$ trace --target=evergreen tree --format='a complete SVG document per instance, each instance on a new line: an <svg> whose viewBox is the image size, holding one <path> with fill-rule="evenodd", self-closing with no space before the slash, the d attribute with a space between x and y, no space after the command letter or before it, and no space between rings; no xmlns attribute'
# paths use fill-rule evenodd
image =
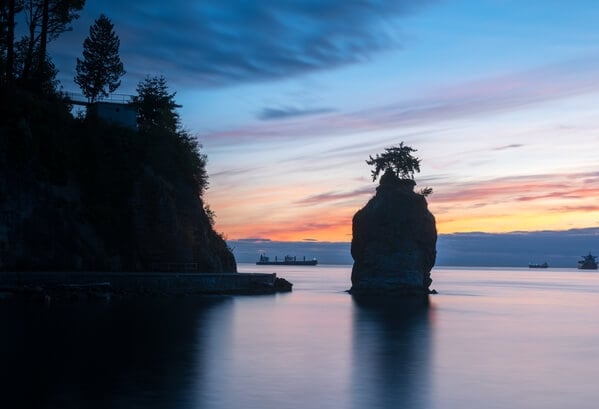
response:
<svg viewBox="0 0 599 409"><path fill-rule="evenodd" d="M195 136L181 127L180 118L177 109L182 107L175 102L175 92L169 92L167 81L163 76L155 76L146 78L138 83L137 89L138 95L132 98L137 110L138 131L149 141L149 145L150 155L158 158L158 162L162 163L165 155L178 158L174 161L178 166L171 166L164 172L179 172L180 177L191 178L201 196L208 186L208 176L206 170L206 155L201 152L201 145Z"/></svg>
<svg viewBox="0 0 599 409"><path fill-rule="evenodd" d="M374 166L374 170L372 172L373 181L375 181L381 172L389 170L397 177L403 179L409 179L414 180L414 172L420 172L420 159L411 154L417 150L405 145L401 142L398 146L393 146L385 149L385 152L381 154L377 154L375 157L369 156L369 160L365 161L369 165Z"/></svg>
<svg viewBox="0 0 599 409"><path fill-rule="evenodd" d="M102 14L94 23L90 28L89 36L84 40L83 47L83 60L77 58L76 75L74 80L80 87L84 95L92 102L96 101L100 97L106 97L110 93L114 92L120 85L120 77L124 75L125 71L119 56L119 51L120 41L114 30L114 26L108 18Z"/></svg>
<svg viewBox="0 0 599 409"><path fill-rule="evenodd" d="M180 119L176 109L180 107L174 100L176 93L169 93L166 79L162 76L156 76L152 77L148 77L138 83L137 90L138 95L133 98L133 102L137 108L137 119L139 130L161 129L172 133L176 133L180 125Z"/></svg>
<svg viewBox="0 0 599 409"><path fill-rule="evenodd" d="M411 153L418 151L401 142L398 146L393 146L385 149L385 153L378 154L374 157L370 156L366 163L374 167L371 173L374 182L382 172L381 185L385 179L388 183L390 180L403 180L414 181L414 174L420 172L420 162L422 161ZM433 193L433 189L429 187L421 189L420 194L424 196L428 196Z"/></svg>

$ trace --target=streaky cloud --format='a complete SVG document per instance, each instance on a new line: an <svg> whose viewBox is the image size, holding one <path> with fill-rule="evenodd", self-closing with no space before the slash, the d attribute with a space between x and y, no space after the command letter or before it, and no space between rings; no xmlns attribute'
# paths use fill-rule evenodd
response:
<svg viewBox="0 0 599 409"><path fill-rule="evenodd" d="M446 191L438 191L431 196L431 201L438 203L450 203L472 201L481 201L488 202L493 198L505 197L504 201L530 201L551 198L568 198L572 199L593 197L599 194L599 186L586 186L584 181L589 173L572 173L570 174L553 174L525 175L509 177L505 177L466 183L447 184ZM573 184L573 180L580 181L580 185ZM545 192L537 195L533 192Z"/></svg>
<svg viewBox="0 0 599 409"><path fill-rule="evenodd" d="M234 129L225 129L209 133L205 136L217 142L226 143L227 139L251 138L266 139L278 138L319 137L324 134L331 135L342 135L422 125L439 127L442 122L452 120L489 115L520 109L529 106L576 96L599 92L599 55L589 55L584 58L548 65L540 66L534 69L454 85L423 92L421 97L355 111L332 113L325 118L315 117L292 123L277 123L250 125ZM521 147L519 143L498 148L504 149Z"/></svg>
<svg viewBox="0 0 599 409"><path fill-rule="evenodd" d="M273 240L266 238L243 238L236 240L236 241L252 243L263 243L270 242Z"/></svg>
<svg viewBox="0 0 599 409"><path fill-rule="evenodd" d="M321 204L323 203L342 200L367 195L373 195L373 187L368 186L349 192L327 192L307 197L296 202L296 204L309 205Z"/></svg>
<svg viewBox="0 0 599 409"><path fill-rule="evenodd" d="M520 148L526 146L523 144L510 144L508 145L501 146L497 147L491 149L495 151L500 151L510 149Z"/></svg>
<svg viewBox="0 0 599 409"><path fill-rule="evenodd" d="M256 170L258 168L252 167L246 167L244 168L230 168L217 172L211 174L211 177L235 177L237 176L246 174Z"/></svg>
<svg viewBox="0 0 599 409"><path fill-rule="evenodd" d="M260 112L258 113L257 118L263 120L281 120L295 117L299 117L324 114L334 112L335 110L331 108L315 108L309 109L287 108L265 108Z"/></svg>
<svg viewBox="0 0 599 409"><path fill-rule="evenodd" d="M590 204L592 205L578 205L562 206L558 208L552 208L551 210L558 212L599 212L599 204L594 205Z"/></svg>
<svg viewBox="0 0 599 409"><path fill-rule="evenodd" d="M113 21L121 39L121 50L130 73L169 72L171 76L188 84L216 87L286 78L368 60L374 53L398 47L400 43L396 19L434 2L430 0L365 0L361 1L341 0L318 1L272 0L249 1L243 0L205 0L192 2L185 0L172 0L167 3L160 0L88 1L81 19L76 24L78 36L59 37L55 47L63 50L63 56L80 51L85 30L100 13L105 13Z"/></svg>

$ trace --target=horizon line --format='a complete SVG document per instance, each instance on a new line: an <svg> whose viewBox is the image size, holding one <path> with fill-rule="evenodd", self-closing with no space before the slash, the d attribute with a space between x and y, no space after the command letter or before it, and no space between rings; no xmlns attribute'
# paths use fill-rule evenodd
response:
<svg viewBox="0 0 599 409"><path fill-rule="evenodd" d="M443 233L438 233L438 236L466 235L470 234L487 235L503 235L522 234L545 233L587 232L596 230L599 235L599 226L590 227L575 228L560 230L516 230L508 232L496 232L474 231ZM272 243L276 242L293 243L351 243L351 240L347 241L332 241L312 239L292 240L274 240L269 238L255 237L248 237L250 238L226 239L226 241L235 241L251 243Z"/></svg>

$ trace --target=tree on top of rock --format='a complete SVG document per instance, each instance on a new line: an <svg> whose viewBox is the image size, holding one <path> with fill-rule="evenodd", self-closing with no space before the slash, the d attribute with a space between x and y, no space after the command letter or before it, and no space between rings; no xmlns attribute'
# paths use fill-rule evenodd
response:
<svg viewBox="0 0 599 409"><path fill-rule="evenodd" d="M99 97L106 97L110 93L114 92L120 85L120 77L125 74L125 70L119 56L119 51L120 41L114 30L114 26L108 18L102 14L94 23L90 28L89 36L84 40L83 47L83 60L77 59L75 83L79 85L83 93L91 102L95 102Z"/></svg>
<svg viewBox="0 0 599 409"><path fill-rule="evenodd" d="M393 146L385 149L385 152L378 154L374 157L370 156L366 163L374 167L371 173L374 183L382 171L381 184L386 180L387 182L391 179L409 180L414 182L414 174L420 172L420 159L411 153L418 151L401 142L398 146ZM433 192L433 188L427 187L419 192L424 196L428 196Z"/></svg>
<svg viewBox="0 0 599 409"><path fill-rule="evenodd" d="M366 163L374 167L371 173L373 178L373 182L376 180L381 172L385 173L388 169L400 179L414 179L414 173L420 172L420 159L412 155L412 153L418 151L401 142L398 146L393 146L385 149L385 152L381 154L377 154L374 158L370 156Z"/></svg>

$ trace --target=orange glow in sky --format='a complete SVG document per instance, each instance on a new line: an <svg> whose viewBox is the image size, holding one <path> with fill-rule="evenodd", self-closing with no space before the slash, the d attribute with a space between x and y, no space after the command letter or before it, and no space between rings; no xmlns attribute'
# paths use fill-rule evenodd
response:
<svg viewBox="0 0 599 409"><path fill-rule="evenodd" d="M454 4L439 2L421 10L423 19L404 20L410 39L403 48L379 53L357 64L294 78L221 91L221 105L197 105L204 110L200 139L206 149L211 186L205 200L216 214L216 228L230 239L259 238L288 241L351 241L351 217L374 195L377 184L372 182L365 159L401 142L416 149L422 172L416 175L417 189L432 187L435 191L428 198L429 208L436 218L438 233L561 230L599 226L599 154L599 44L590 33L597 33L596 19L584 6L558 7L559 2L543 2L543 6L510 10L496 2L471 2L488 10L484 17L456 11ZM454 27L463 27L464 32L447 31L447 13L452 12ZM542 13L560 16L540 28ZM516 20L529 30L513 30ZM440 51L439 38L446 39Z"/></svg>
<svg viewBox="0 0 599 409"><path fill-rule="evenodd" d="M137 82L146 76L165 75L178 105L182 127L197 137L208 159L207 168L210 186L203 199L216 216L216 229L229 239L259 238L290 241L351 241L351 217L373 196L376 188L365 159L403 141L417 150L422 172L416 175L417 188L432 187L435 192L427 199L440 233L477 231L556 230L599 226L599 24L597 0L568 1L391 1L300 1L192 2L194 7L180 8L164 3L169 12L140 12L140 1L89 1L70 30L48 45L65 91L76 90L73 68L91 23L102 12L110 16L122 41L121 54L127 72L118 93L135 94Z"/></svg>
<svg viewBox="0 0 599 409"><path fill-rule="evenodd" d="M599 222L599 206L594 198L599 197L599 187L593 174L579 174L518 177L443 186L428 197L429 210L436 216L438 233L470 232L475 231L500 233L516 231L557 230L587 227ZM279 191L266 190L249 200L237 203L228 201L226 195L213 197L211 204L219 210L216 228L232 240L247 238L266 238L277 241L308 241L351 242L352 217L373 195L376 184L372 184L372 190L365 189L350 200L343 195L321 195L306 188L290 188ZM262 210L253 217L247 219L242 216L252 212L244 206L256 207ZM307 195L312 199L302 201Z"/></svg>

